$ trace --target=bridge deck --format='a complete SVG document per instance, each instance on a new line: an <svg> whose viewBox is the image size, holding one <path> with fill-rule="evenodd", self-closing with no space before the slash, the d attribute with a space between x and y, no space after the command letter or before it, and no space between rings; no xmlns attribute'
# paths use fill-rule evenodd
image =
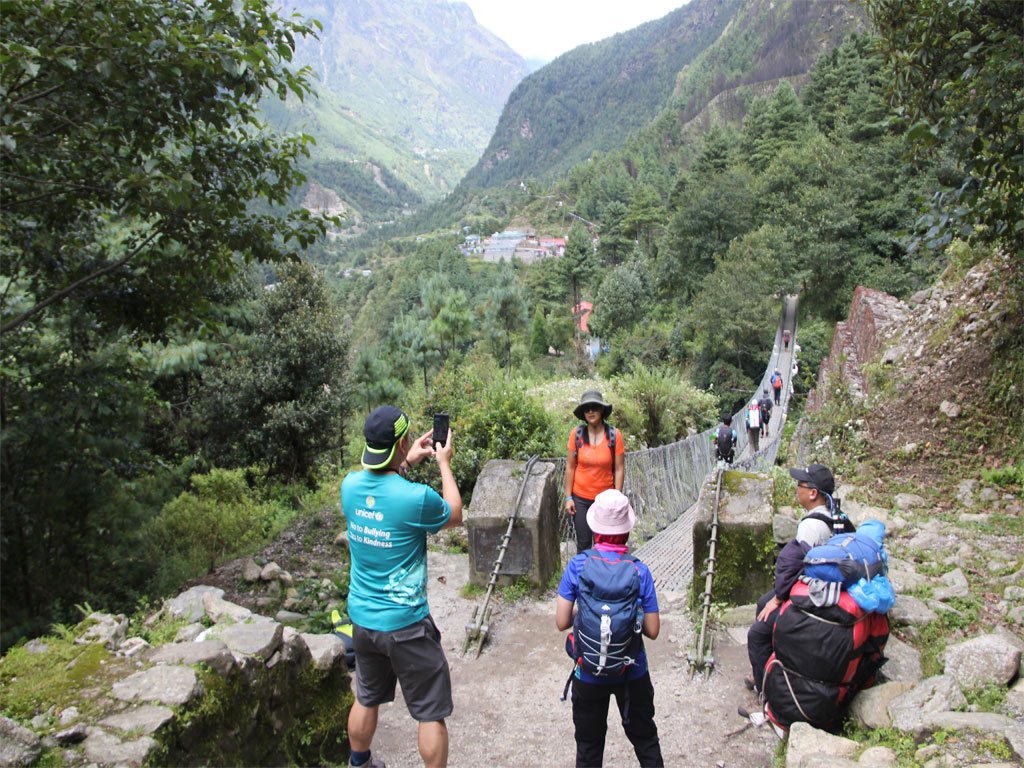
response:
<svg viewBox="0 0 1024 768"><path fill-rule="evenodd" d="M693 576L693 557L692 530L698 506L694 504L682 514L679 518L642 545L634 554L650 568L658 592L669 591L683 591L688 588Z"/></svg>

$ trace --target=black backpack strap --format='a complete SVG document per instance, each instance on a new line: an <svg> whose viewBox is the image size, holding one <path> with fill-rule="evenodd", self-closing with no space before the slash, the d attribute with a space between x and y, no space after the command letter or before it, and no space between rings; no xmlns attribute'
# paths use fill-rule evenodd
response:
<svg viewBox="0 0 1024 768"><path fill-rule="evenodd" d="M575 443L574 458L578 458L579 450L583 442L583 435L586 424L581 424L576 427L575 434Z"/></svg>
<svg viewBox="0 0 1024 768"><path fill-rule="evenodd" d="M575 675L576 669L579 663L578 661L573 667L569 674L563 689L563 693L561 697L561 701L566 701L571 685L573 679Z"/></svg>

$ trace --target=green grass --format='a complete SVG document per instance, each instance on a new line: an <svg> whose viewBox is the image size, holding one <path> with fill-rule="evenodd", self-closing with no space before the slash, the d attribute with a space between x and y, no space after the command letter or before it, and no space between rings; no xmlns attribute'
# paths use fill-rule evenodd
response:
<svg viewBox="0 0 1024 768"><path fill-rule="evenodd" d="M917 765L914 756L918 747L912 734L904 732L894 728L868 728L858 724L851 720L847 720L842 735L859 743L862 747L862 751L877 746L887 747L893 750L897 757L896 764L900 766Z"/></svg>
<svg viewBox="0 0 1024 768"><path fill-rule="evenodd" d="M960 640L970 634L977 625L980 615L981 603L976 597L950 599L947 604L959 611L961 615L948 612L939 613L937 619L920 628L914 645L920 650L922 672L925 677L941 674L943 669L941 658L947 646Z"/></svg>
<svg viewBox="0 0 1024 768"><path fill-rule="evenodd" d="M92 697L84 695L85 690L104 686L112 676L111 653L102 644L74 645L74 637L78 633L56 626L56 634L41 638L36 642L46 644L46 651L41 653L31 652L24 644L10 649L0 664L0 711L18 720L27 721L52 707L58 712L73 705L78 707L84 717L89 714Z"/></svg>
<svg viewBox="0 0 1024 768"><path fill-rule="evenodd" d="M967 700L968 706L975 707L977 711L1002 713L1004 707L1008 691L1005 686L991 684L981 689L963 690L964 695Z"/></svg>

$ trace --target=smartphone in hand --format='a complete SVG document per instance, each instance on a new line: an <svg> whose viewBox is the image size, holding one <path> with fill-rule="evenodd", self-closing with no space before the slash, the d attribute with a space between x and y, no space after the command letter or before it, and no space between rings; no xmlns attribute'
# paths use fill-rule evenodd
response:
<svg viewBox="0 0 1024 768"><path fill-rule="evenodd" d="M435 413L433 419L433 435L432 440L434 444L446 445L449 429L449 417L447 413Z"/></svg>

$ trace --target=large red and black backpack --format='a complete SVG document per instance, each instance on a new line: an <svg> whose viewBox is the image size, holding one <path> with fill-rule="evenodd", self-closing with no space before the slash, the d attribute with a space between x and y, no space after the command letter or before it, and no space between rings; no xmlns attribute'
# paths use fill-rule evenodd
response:
<svg viewBox="0 0 1024 768"><path fill-rule="evenodd" d="M875 675L885 661L884 650L889 634L889 623L886 614L864 612L844 589L836 605L816 607L810 599L808 585L800 580L791 589L790 598L780 607L773 635L774 651L767 662L763 687L768 717L779 726L787 728L794 722L802 721L825 730L837 730L841 725L847 706L858 691L874 684Z"/></svg>

